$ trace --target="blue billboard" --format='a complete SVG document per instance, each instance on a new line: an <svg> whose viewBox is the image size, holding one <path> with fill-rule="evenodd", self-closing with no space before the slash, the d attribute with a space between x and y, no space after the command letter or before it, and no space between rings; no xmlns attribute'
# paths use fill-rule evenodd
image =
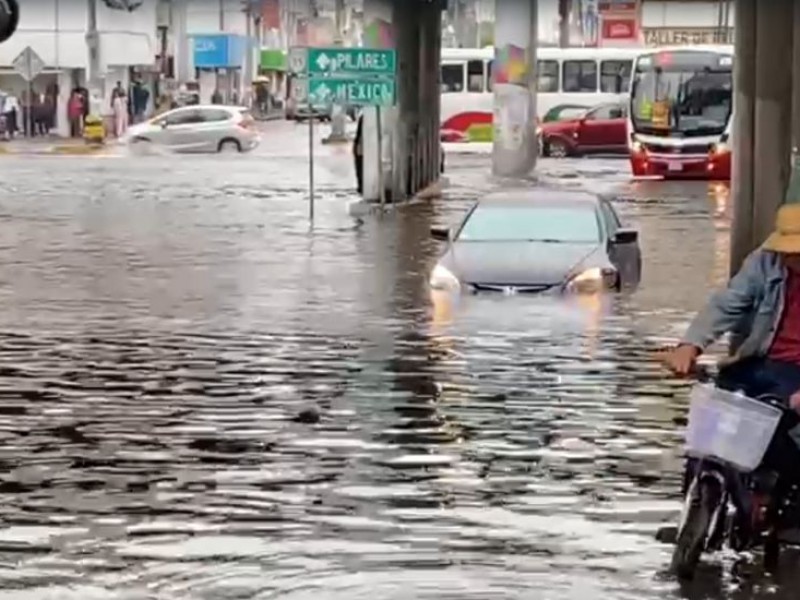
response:
<svg viewBox="0 0 800 600"><path fill-rule="evenodd" d="M244 62L245 50L245 39L241 36L233 34L213 34L209 35L198 35L192 36L194 64L195 68L207 68L211 69L218 68L241 68Z"/></svg>

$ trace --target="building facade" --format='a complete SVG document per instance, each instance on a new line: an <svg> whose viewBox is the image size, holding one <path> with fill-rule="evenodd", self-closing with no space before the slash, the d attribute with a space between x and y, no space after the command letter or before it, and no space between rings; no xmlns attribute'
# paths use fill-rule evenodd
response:
<svg viewBox="0 0 800 600"><path fill-rule="evenodd" d="M87 39L89 16L88 2L71 0L25 0L21 4L21 15L18 29L14 36L0 46L0 90L22 98L27 95L28 83L12 68L13 60L28 46L44 61L45 69L31 84L34 93L48 95L56 107L55 132L61 135L69 135L66 107L70 92L75 87L88 85L90 61ZM114 8L113 1L96 0L99 81L103 98L110 98L111 91L118 80L127 88L132 77L141 74L145 79L152 78L159 46L156 26L157 0L143 0L130 11ZM110 111L110 101L105 103Z"/></svg>

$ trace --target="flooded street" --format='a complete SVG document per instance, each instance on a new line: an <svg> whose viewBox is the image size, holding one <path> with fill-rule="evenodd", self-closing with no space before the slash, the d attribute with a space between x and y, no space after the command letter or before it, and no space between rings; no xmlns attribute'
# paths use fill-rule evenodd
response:
<svg viewBox="0 0 800 600"><path fill-rule="evenodd" d="M281 130L271 148L243 157L4 157L0 163L0 466L0 599L279 599L302 600L542 599L791 598L798 588L759 578L742 585L730 579L730 559L712 557L696 584L684 590L663 575L671 548L654 541L656 528L677 518L685 390L652 362L651 352L677 337L727 269L727 190L705 183L629 182L625 160L541 161L541 183L589 189L612 197L623 219L640 229L645 279L636 293L611 299L465 297L455 304L429 294L426 278L442 247L428 236L431 225L455 222L476 195L497 185L488 178L490 159L479 154L448 154L449 189L444 200L357 223L346 212L354 184L347 147L321 149L317 164L318 198L316 226L308 228L304 137Z"/></svg>

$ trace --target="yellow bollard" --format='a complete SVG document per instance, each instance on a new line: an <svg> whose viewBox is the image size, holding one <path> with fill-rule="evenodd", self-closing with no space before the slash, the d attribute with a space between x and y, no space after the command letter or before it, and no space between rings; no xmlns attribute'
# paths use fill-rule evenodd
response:
<svg viewBox="0 0 800 600"><path fill-rule="evenodd" d="M86 143L104 145L105 137L105 126L101 117L90 115L86 117L84 124L84 139Z"/></svg>

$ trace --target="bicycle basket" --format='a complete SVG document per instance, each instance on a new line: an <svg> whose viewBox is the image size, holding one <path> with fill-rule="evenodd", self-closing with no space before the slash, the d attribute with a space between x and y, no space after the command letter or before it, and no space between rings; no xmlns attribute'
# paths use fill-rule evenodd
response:
<svg viewBox="0 0 800 600"><path fill-rule="evenodd" d="M700 458L714 458L730 464L744 472L753 471L761 462L775 433L782 416L780 409L739 394L728 392L707 384L698 384L691 390L689 422L686 434L686 451L689 456Z"/></svg>

